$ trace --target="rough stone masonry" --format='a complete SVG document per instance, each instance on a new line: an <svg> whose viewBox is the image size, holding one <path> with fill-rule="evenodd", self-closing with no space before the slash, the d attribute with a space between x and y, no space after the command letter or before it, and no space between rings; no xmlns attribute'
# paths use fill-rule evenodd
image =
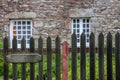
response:
<svg viewBox="0 0 120 80"><path fill-rule="evenodd" d="M103 32L105 36L108 32L110 32L114 34L118 31L120 31L120 0L0 0L0 30L3 36L9 36L9 32L10 20L15 19L32 19L33 25L33 34L32 34L36 41L38 40L39 36L41 36L45 38L49 36L51 36L54 42L56 36L58 35L60 36L62 41L64 40L68 40L70 43L71 33L71 18L82 17L90 17L91 27L91 31L95 33L96 37L98 34L98 33ZM37 43L36 44L37 46Z"/></svg>

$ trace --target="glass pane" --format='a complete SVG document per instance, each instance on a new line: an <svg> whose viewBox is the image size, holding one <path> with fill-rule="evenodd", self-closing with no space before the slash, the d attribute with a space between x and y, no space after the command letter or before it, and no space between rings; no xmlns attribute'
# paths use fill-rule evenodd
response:
<svg viewBox="0 0 120 80"><path fill-rule="evenodd" d="M86 39L86 42L89 43L89 39Z"/></svg>
<svg viewBox="0 0 120 80"><path fill-rule="evenodd" d="M80 26L81 25L77 24L77 28L80 28Z"/></svg>
<svg viewBox="0 0 120 80"><path fill-rule="evenodd" d="M26 26L23 26L22 29L26 29Z"/></svg>
<svg viewBox="0 0 120 80"><path fill-rule="evenodd" d="M26 38L25 34L23 37L26 39Z"/></svg>
<svg viewBox="0 0 120 80"><path fill-rule="evenodd" d="M79 33L79 29L77 29L77 33Z"/></svg>
<svg viewBox="0 0 120 80"><path fill-rule="evenodd" d="M26 34L26 31L23 31L23 34Z"/></svg>
<svg viewBox="0 0 120 80"><path fill-rule="evenodd" d="M87 28L89 28L89 24L87 24Z"/></svg>
<svg viewBox="0 0 120 80"><path fill-rule="evenodd" d="M73 24L73 28L76 28L76 24Z"/></svg>
<svg viewBox="0 0 120 80"><path fill-rule="evenodd" d="M18 40L18 44L21 44L21 40Z"/></svg>
<svg viewBox="0 0 120 80"><path fill-rule="evenodd" d="M31 31L27 31L27 34L31 34Z"/></svg>
<svg viewBox="0 0 120 80"><path fill-rule="evenodd" d="M18 26L18 30L22 29L21 28L21 26Z"/></svg>
<svg viewBox="0 0 120 80"><path fill-rule="evenodd" d="M31 41L27 40L27 44L31 43L29 42Z"/></svg>
<svg viewBox="0 0 120 80"><path fill-rule="evenodd" d="M83 28L85 28L85 26L87 25L83 24Z"/></svg>
<svg viewBox="0 0 120 80"><path fill-rule="evenodd" d="M28 34L27 39L30 39L31 37L31 35L29 35Z"/></svg>
<svg viewBox="0 0 120 80"><path fill-rule="evenodd" d="M87 37L89 37L89 34L87 34Z"/></svg>
<svg viewBox="0 0 120 80"><path fill-rule="evenodd" d="M89 23L89 19L87 19L87 23Z"/></svg>
<svg viewBox="0 0 120 80"><path fill-rule="evenodd" d="M22 25L26 25L26 21L22 21Z"/></svg>
<svg viewBox="0 0 120 80"><path fill-rule="evenodd" d="M76 33L76 29L73 29L73 33Z"/></svg>
<svg viewBox="0 0 120 80"><path fill-rule="evenodd" d="M77 39L78 44L80 41L80 39Z"/></svg>
<svg viewBox="0 0 120 80"><path fill-rule="evenodd" d="M18 31L18 34L21 34L21 31Z"/></svg>
<svg viewBox="0 0 120 80"><path fill-rule="evenodd" d="M87 20L83 19L83 23L87 22L85 21Z"/></svg>
<svg viewBox="0 0 120 80"><path fill-rule="evenodd" d="M77 34L77 38L81 37L79 36L81 35Z"/></svg>
<svg viewBox="0 0 120 80"><path fill-rule="evenodd" d="M31 26L27 26L27 29L31 29Z"/></svg>
<svg viewBox="0 0 120 80"><path fill-rule="evenodd" d="M83 29L84 34L85 33L85 29Z"/></svg>
<svg viewBox="0 0 120 80"><path fill-rule="evenodd" d="M18 21L18 25L21 25L21 21Z"/></svg>
<svg viewBox="0 0 120 80"><path fill-rule="evenodd" d="M77 20L73 19L73 23L76 23L76 21Z"/></svg>
<svg viewBox="0 0 120 80"><path fill-rule="evenodd" d="M87 32L89 32L89 29L87 29Z"/></svg>
<svg viewBox="0 0 120 80"><path fill-rule="evenodd" d="M27 21L27 25L30 25L32 23L29 21Z"/></svg>
<svg viewBox="0 0 120 80"><path fill-rule="evenodd" d="M77 19L77 23L79 23L79 19Z"/></svg>
<svg viewBox="0 0 120 80"><path fill-rule="evenodd" d="M18 39L21 39L21 36L19 34Z"/></svg>

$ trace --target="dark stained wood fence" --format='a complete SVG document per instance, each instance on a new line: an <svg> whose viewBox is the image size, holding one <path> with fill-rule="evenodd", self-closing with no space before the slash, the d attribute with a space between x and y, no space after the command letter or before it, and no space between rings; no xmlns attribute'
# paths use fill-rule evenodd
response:
<svg viewBox="0 0 120 80"><path fill-rule="evenodd" d="M106 42L104 42L104 36L101 32L98 37L98 76L99 74L98 80L105 80L105 76L104 75L105 73L104 64L105 66L104 61L107 61L106 68L107 72L106 79L109 80L113 80L113 77L114 75L115 77L114 79L119 80L120 80L120 34L118 33L115 35L115 57L111 55L114 55L113 52L113 39L111 33L108 33L107 37L106 38ZM77 52L77 43L76 34L73 33L71 37L71 59L72 57L71 66L71 79L73 80L77 80L77 78L80 77L80 80L86 80L86 39L85 35L83 32L80 38L80 52ZM44 76L43 75L44 71L43 70L44 66L43 68L43 40L41 36L38 41L38 54L42 55L41 56L41 60L42 61L38 62L38 74L36 79L35 75L35 67L34 63L30 63L30 80L45 80ZM94 70L96 70L95 63L96 62L95 59L96 58L95 53L95 37L94 33L91 33L90 36L90 41L89 50L90 50L89 54L90 60L90 68L89 66L90 74L90 80L96 80L95 75L97 71ZM55 53L56 61L55 72L56 80L60 80L62 79L61 76L61 44L59 36L57 36L55 40ZM50 37L48 37L46 43L47 41L47 75L47 80L52 80L52 45L51 47L52 43L50 42L52 42ZM9 64L7 60L6 59L6 55L8 55L8 47L9 41L7 37L5 37L4 40L4 78L2 79L7 80L9 80L9 68L8 64ZM26 74L27 76L26 69L26 63L22 63L21 66L22 67L21 74L21 80L26 80ZM17 80L18 79L17 68L18 63L13 63L13 80ZM35 46L33 37L31 37L30 42L30 53L34 53L35 51ZM13 41L12 52L14 55L17 51L17 41L15 37L14 37ZM21 46L22 53L26 53L25 43L25 39L23 38ZM115 68L114 68L111 66L113 65L112 62L113 59L111 58L115 58ZM80 70L77 70L77 64L79 62L80 67ZM80 61L76 62L78 61L77 57L78 53L80 56ZM79 71L80 73L80 75L78 76L77 72ZM107 54L106 58L104 57L105 53ZM113 75L113 70L115 69L115 73ZM106 46L103 44L106 43ZM105 50L106 47L106 52Z"/></svg>

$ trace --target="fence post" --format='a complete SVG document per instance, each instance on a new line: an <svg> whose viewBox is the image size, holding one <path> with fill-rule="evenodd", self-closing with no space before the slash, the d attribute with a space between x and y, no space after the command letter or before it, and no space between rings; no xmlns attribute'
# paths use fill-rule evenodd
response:
<svg viewBox="0 0 120 80"><path fill-rule="evenodd" d="M120 80L120 33L116 32L118 33L115 35L115 57L116 69L116 80Z"/></svg>
<svg viewBox="0 0 120 80"><path fill-rule="evenodd" d="M17 80L18 75L17 72L17 63L13 63L13 80ZM12 43L13 53L17 52L17 41L16 37L14 37L12 42L13 44Z"/></svg>
<svg viewBox="0 0 120 80"><path fill-rule="evenodd" d="M72 80L77 80L77 50L76 52L77 48L77 41L76 34L74 32L72 35Z"/></svg>
<svg viewBox="0 0 120 80"><path fill-rule="evenodd" d="M4 39L4 76L3 80L8 80L9 76L8 75L8 63L6 59L6 55L8 54L8 38L6 36Z"/></svg>
<svg viewBox="0 0 120 80"><path fill-rule="evenodd" d="M43 41L41 36L38 41L38 52L41 56L41 60L38 65L39 70L38 74L39 72L38 76L38 80L43 80Z"/></svg>
<svg viewBox="0 0 120 80"><path fill-rule="evenodd" d="M22 63L22 75L21 73L22 77L22 80L26 80L26 64L24 63ZM24 37L23 36L21 43L21 49L23 53L26 51L26 42Z"/></svg>
<svg viewBox="0 0 120 80"><path fill-rule="evenodd" d="M64 41L62 44L62 80L68 80L68 45L67 41Z"/></svg>
<svg viewBox="0 0 120 80"><path fill-rule="evenodd" d="M30 63L30 80L34 80L35 78L35 72L34 63ZM30 39L30 53L34 53L34 49L35 51L34 46L34 40L32 36Z"/></svg>
<svg viewBox="0 0 120 80"><path fill-rule="evenodd" d="M61 57L60 52L60 39L58 35L56 38L56 80L61 80L60 73L61 75L60 70L60 61Z"/></svg>
<svg viewBox="0 0 120 80"><path fill-rule="evenodd" d="M95 39L93 31L90 36L90 80L95 80Z"/></svg>
<svg viewBox="0 0 120 80"><path fill-rule="evenodd" d="M49 36L47 39L47 80L52 80L52 55L51 42L51 38Z"/></svg>
<svg viewBox="0 0 120 80"><path fill-rule="evenodd" d="M99 80L104 80L104 37L102 33L100 33L98 38L98 42L99 52L98 50L99 58Z"/></svg>
<svg viewBox="0 0 120 80"><path fill-rule="evenodd" d="M113 79L112 74L112 36L110 32L109 32L107 36L107 80L112 80Z"/></svg>
<svg viewBox="0 0 120 80"><path fill-rule="evenodd" d="M81 66L80 64L81 73L80 71L81 75L81 77L80 75L81 80L86 80L86 49L85 51L86 47L86 40L85 35L86 34L82 33L81 38L80 44L81 43L80 47L81 51L80 49L81 56L80 60Z"/></svg>

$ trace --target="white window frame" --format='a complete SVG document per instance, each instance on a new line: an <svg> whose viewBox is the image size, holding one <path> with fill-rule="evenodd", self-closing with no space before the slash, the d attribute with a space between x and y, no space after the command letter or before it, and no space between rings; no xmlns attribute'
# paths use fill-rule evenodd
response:
<svg viewBox="0 0 120 80"><path fill-rule="evenodd" d="M30 46L30 41L29 43L30 39L30 38L32 35L32 20L10 20L10 48L12 48L12 42L14 35L14 34L13 30L14 32L13 27L16 26L16 32L17 44L17 48L21 48L21 41L23 37L24 36L26 40L26 48L29 48ZM25 22L25 24L22 23ZM16 21L16 25L15 23ZM18 24L18 22L19 22L19 23ZM24 27L24 28L23 29L23 27ZM19 32L20 32L20 33L19 34Z"/></svg>
<svg viewBox="0 0 120 80"><path fill-rule="evenodd" d="M72 21L71 21L71 32L73 34L75 32L76 35L77 37L77 47L80 47L80 37L81 35L84 32L86 36L86 47L89 47L90 37L89 36L90 36L90 32L92 31L90 29L92 27L90 26L90 18L73 18L71 19ZM87 20L89 20L88 23ZM84 19L85 21L83 21ZM88 25L89 27L87 27ZM74 20L76 20L74 21ZM78 20L78 21L77 20ZM76 21L76 22L75 21ZM89 30L88 30L89 29Z"/></svg>

